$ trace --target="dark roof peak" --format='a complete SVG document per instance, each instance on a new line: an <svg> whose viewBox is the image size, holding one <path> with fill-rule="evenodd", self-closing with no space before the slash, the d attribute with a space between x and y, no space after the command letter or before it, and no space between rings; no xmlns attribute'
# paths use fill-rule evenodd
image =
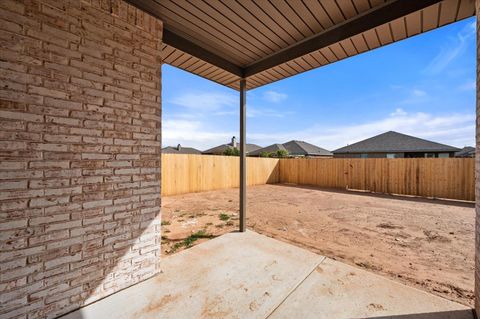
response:
<svg viewBox="0 0 480 319"><path fill-rule="evenodd" d="M341 154L350 153L372 153L376 152L380 153L397 152L454 152L459 151L459 149L451 146L423 139L394 131L388 131L377 135L355 143L346 146L333 151L333 153Z"/></svg>

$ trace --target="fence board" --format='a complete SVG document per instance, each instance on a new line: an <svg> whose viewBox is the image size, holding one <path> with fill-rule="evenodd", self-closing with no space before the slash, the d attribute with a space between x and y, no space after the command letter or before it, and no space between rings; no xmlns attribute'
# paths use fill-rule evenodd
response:
<svg viewBox="0 0 480 319"><path fill-rule="evenodd" d="M239 158L234 156L193 155L181 154L162 154L162 195L164 196L228 188L239 187ZM254 185L270 183L278 183L279 179L279 160L267 158L247 158L247 185Z"/></svg>
<svg viewBox="0 0 480 319"><path fill-rule="evenodd" d="M456 199L474 201L475 197L474 185L475 181L474 159L468 158L427 158L405 159L306 159L301 158L297 159L280 159L279 182L312 185L328 188L357 189L382 193L410 195L430 197Z"/></svg>

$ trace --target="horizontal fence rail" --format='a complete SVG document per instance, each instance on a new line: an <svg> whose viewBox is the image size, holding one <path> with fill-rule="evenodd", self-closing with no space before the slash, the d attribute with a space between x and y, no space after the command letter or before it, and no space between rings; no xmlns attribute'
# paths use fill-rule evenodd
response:
<svg viewBox="0 0 480 319"><path fill-rule="evenodd" d="M171 154L162 154L162 195L172 195L221 189L239 187L239 157L233 156L197 155ZM247 185L271 184L279 182L279 160L267 158L253 158L249 157L247 160Z"/></svg>
<svg viewBox="0 0 480 319"><path fill-rule="evenodd" d="M325 188L352 189L391 194L411 195L425 197L445 198L471 201L475 200L475 177L474 158L419 158L397 159L307 159L281 159L280 164L280 183L292 183L304 185L312 185Z"/></svg>
<svg viewBox="0 0 480 319"><path fill-rule="evenodd" d="M475 191L474 184L475 180L474 159L468 158L444 158L374 159L339 159L309 158L283 159L257 158L247 157L247 185L255 185L281 183L288 183L317 186L323 188L351 189L391 194L397 194L474 201L475 197ZM234 156L192 155L162 154L162 192L164 196L229 188L239 187L239 158Z"/></svg>

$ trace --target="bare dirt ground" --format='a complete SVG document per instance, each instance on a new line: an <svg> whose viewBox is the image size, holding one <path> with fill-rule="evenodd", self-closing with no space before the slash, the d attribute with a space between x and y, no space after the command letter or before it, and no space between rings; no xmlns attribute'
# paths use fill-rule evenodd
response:
<svg viewBox="0 0 480 319"><path fill-rule="evenodd" d="M305 187L296 187L278 184L248 187L248 202L247 225L252 230L299 246L340 261L377 273L469 306L473 306L474 268L474 204L435 200L408 198L350 192L331 191ZM163 233L162 248L167 255L227 232L238 230L238 188L218 191L163 197L162 209Z"/></svg>

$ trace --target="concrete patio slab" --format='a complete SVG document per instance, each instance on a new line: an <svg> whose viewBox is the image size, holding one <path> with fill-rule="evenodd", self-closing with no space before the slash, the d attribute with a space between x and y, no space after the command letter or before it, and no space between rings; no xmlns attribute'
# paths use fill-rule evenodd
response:
<svg viewBox="0 0 480 319"><path fill-rule="evenodd" d="M378 318L407 319L474 319L473 314L470 308L433 295L357 268L326 258L306 279L272 314L268 319L291 318Z"/></svg>
<svg viewBox="0 0 480 319"><path fill-rule="evenodd" d="M156 276L63 317L68 319L137 318L343 318L448 319L473 318L471 310L463 306L356 268L337 262L302 249L247 230L247 233L230 233L163 259L161 273Z"/></svg>
<svg viewBox="0 0 480 319"><path fill-rule="evenodd" d="M296 288L318 265L325 257L307 251L253 232L248 231L244 233L229 233L166 258L161 263L162 273L146 281L126 289L66 316L67 319L132 318L265 318L282 302L284 298Z"/></svg>

